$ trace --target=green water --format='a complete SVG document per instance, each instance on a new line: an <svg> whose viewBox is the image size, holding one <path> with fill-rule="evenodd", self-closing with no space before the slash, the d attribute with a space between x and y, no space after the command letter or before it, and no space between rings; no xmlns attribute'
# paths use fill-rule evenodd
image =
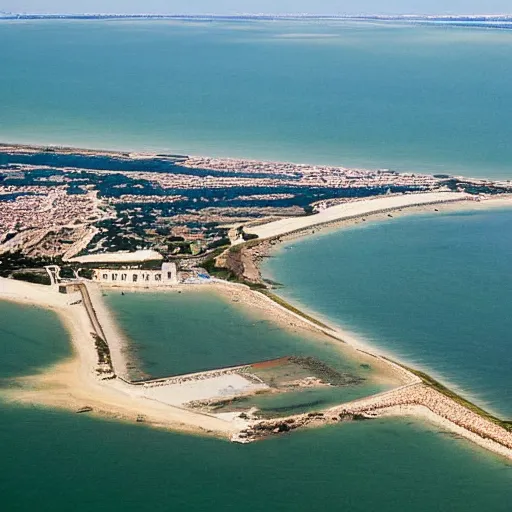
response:
<svg viewBox="0 0 512 512"><path fill-rule="evenodd" d="M316 355L342 370L356 370L357 364L345 359L330 341L312 341L291 331L281 329L274 323L211 292L196 292L186 293L135 293L107 292L106 301L119 324L132 342L132 347L144 371L155 377L164 375L181 374L268 360L291 355Z"/></svg>
<svg viewBox="0 0 512 512"><path fill-rule="evenodd" d="M223 441L190 437L138 427L99 421L84 416L31 409L10 408L0 409L0 439L2 446L0 489L3 510L101 511L106 510L149 511L153 512L174 510L203 511L244 510L248 512L275 510L284 511L338 510L365 511L375 510L386 511L408 510L423 511L508 511L512 494L512 468L499 460L419 425L393 421L347 424L341 427L302 432L250 445L233 445Z"/></svg>
<svg viewBox="0 0 512 512"><path fill-rule="evenodd" d="M305 431L249 445L235 445L224 441L181 435L64 412L3 404L0 400L0 491L2 510L81 511L125 510L142 511L194 510L299 511L322 510L381 511L412 510L419 511L507 511L512 497L512 467L503 461L465 442L416 423L386 420L347 424L313 431ZM10 305L9 314L1 316L2 342L13 345L10 359L0 358L0 375L27 374L26 355L33 352L33 364L42 365L56 359L55 340L42 334L48 330L59 333L58 341L63 347L68 341L56 318L37 309ZM36 332L41 349L35 353L31 350Z"/></svg>
<svg viewBox="0 0 512 512"><path fill-rule="evenodd" d="M296 240L282 247L276 255L265 262L263 271L286 286L278 292L293 302L310 307L333 322L345 326L372 344L429 373L451 386L455 385L463 395L504 417L512 418L512 389L510 375L512 364L512 317L509 312L512 296L511 256L512 252L512 209L400 218Z"/></svg>
<svg viewBox="0 0 512 512"><path fill-rule="evenodd" d="M508 116L512 108L512 32L461 28L380 25L349 22L213 22L203 23L159 21L26 21L0 23L0 55L0 138L12 142L35 142L133 150L152 150L372 167L462 173L475 176L512 177L512 125Z"/></svg>
<svg viewBox="0 0 512 512"><path fill-rule="evenodd" d="M30 306L24 306L0 300L0 380L22 375L28 375L38 372L50 364L63 359L71 355L71 349L65 330L58 320L56 313L41 308Z"/></svg>
<svg viewBox="0 0 512 512"><path fill-rule="evenodd" d="M283 413L300 412L353 399L383 390L385 386L374 381L375 373L360 366L360 362L346 358L329 339L313 338L283 329L259 315L214 293L197 291L187 293L131 293L109 292L105 298L108 305L129 340L132 354L138 368L148 376L157 377L188 373L263 361L288 356L314 356L341 372L367 379L359 384L289 393L279 397L270 396L253 398L244 404L256 405L269 412Z"/></svg>

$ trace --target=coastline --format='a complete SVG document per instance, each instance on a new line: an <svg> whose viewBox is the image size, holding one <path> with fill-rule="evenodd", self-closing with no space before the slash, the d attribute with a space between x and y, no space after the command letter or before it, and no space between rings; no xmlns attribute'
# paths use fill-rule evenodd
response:
<svg viewBox="0 0 512 512"><path fill-rule="evenodd" d="M61 295L46 286L0 278L0 300L7 300L23 304L49 308L56 312L69 334L74 354L70 360L64 361L50 367L41 373L16 379L22 387L0 390L0 399L21 404L35 404L75 411L85 407L93 407L92 413L99 416L123 421L134 422L142 415L144 419L144 424L159 428L213 435L220 437L230 437L237 429L237 425L216 417L146 399L141 392L137 393L121 380L100 380L95 371L97 357L91 332L91 324L85 309L77 305L70 305L77 296ZM101 303L94 305L98 310L102 308ZM101 318L108 316L109 312L105 311Z"/></svg>
<svg viewBox="0 0 512 512"><path fill-rule="evenodd" d="M199 151L159 146L144 145L133 149L133 144L129 148L115 142L92 141L84 148L80 142L65 142L45 141L33 143L32 139L26 142L10 142L5 140L0 142L0 153L12 151L21 153L25 152L32 153L45 152L49 151L64 154L75 154L91 156L105 156L123 159L154 158L160 157L176 159L177 163L185 163L190 160L215 159L226 162L231 162L235 161L256 164L262 163L279 165L332 167L342 169L356 169L362 171L373 171L381 168L378 162L368 162L357 159L349 161L342 159L317 157L310 160L303 157L297 160L287 154L279 155L245 153L234 155L232 150L218 151L213 146L205 153ZM472 174L468 176L464 174L464 169L460 169L455 172L444 169L426 167L425 164L417 168L408 164L397 164L391 168L402 175L411 174L431 176L437 172L455 178L461 178L483 182L495 181L500 182L507 181L501 175L491 176Z"/></svg>
<svg viewBox="0 0 512 512"><path fill-rule="evenodd" d="M280 244L312 235L320 235L326 232L376 222L391 222L395 219L413 215L422 215L435 213L440 215L448 213L461 213L481 210L507 208L512 208L512 194L504 194L497 196L487 197L477 200L472 196L465 194L459 194L459 198L453 195L451 200L445 201L440 200L423 204L400 205L393 208L383 210L379 208L372 210L368 208L362 212L349 213L344 217L344 212L340 212L340 217L320 221L308 226L300 226L292 223L290 231L279 233L277 229L272 230L269 236L236 245L235 251L240 254L240 259L243 265L241 276L251 282L259 283L263 282L259 266L262 260L270 255L270 252ZM230 249L228 248L225 254L218 257L223 264ZM376 199L368 199L360 202L367 202L376 201Z"/></svg>
<svg viewBox="0 0 512 512"><path fill-rule="evenodd" d="M5 399L18 403L35 404L71 410L86 406L93 406L95 415L131 423L144 414L144 423L152 427L184 431L190 433L214 435L242 443L302 427L317 427L327 424L362 418L411 415L419 419L434 419L434 423L506 458L512 459L512 433L481 417L427 386L415 375L406 368L374 353L363 351L349 345L351 349L380 362L401 378L402 385L381 393L312 413L271 420L236 421L228 415L218 417L154 401L130 392L118 381L99 381L88 366L87 356L94 359L91 343L84 331L83 320L87 321L84 308L77 308L70 314L62 304L62 299L56 301L41 297L41 289L36 299L25 294L40 286L16 282L14 287L5 286L4 280L0 280L0 294L3 299L55 308L70 333L76 355L71 361L66 361L49 368L42 374L18 379L22 386L21 390L8 390L2 394ZM233 295L233 286L248 302L243 306L261 307L275 315L272 319L297 327L323 333L346 343L328 328L326 332L317 325L243 285L220 283L215 283L211 285L221 294ZM408 396L407 390L427 390L428 395L437 394L435 400L447 401L449 407L472 415L473 421L481 422L485 428L499 429L499 436L505 436L506 445L497 442L484 433L462 426L449 417L444 417L433 407L428 407ZM255 428L261 432L252 439L248 439L247 432L254 432ZM295 422L292 429L280 430L288 422ZM390 397L390 402L381 402L381 396ZM197 285L196 290L203 289L203 285Z"/></svg>
<svg viewBox="0 0 512 512"><path fill-rule="evenodd" d="M248 264L250 271L248 279L268 283L272 290L274 282L272 276L261 276L260 266L267 257L271 257L274 251L279 251L285 244L301 238L313 235L320 237L331 232L358 226L358 230L375 223L386 222L393 222L394 220L410 216L457 214L461 214L479 211L506 209L512 209L512 195L506 194L483 199L479 201L455 201L433 205L410 206L393 212L393 218L389 218L387 213L376 212L372 214L362 216L353 218L339 220L288 234L271 239L263 240L258 245L256 240L248 244L245 260ZM433 378L437 380L444 380L447 387L458 395L468 397L468 401L479 401L478 397L474 396L468 391L445 379L436 374L435 369L426 369L411 361L403 360L395 354L366 341L357 334L347 329L343 324L322 315L313 308L301 302L294 302L288 303L288 299L279 295L279 286L273 293L292 308L299 310L309 317L314 318L338 331L345 340L362 350L372 352L377 351L387 359L397 361L401 364L429 374ZM484 402L480 401L481 407L495 416L499 416L499 412L489 410L490 406Z"/></svg>
<svg viewBox="0 0 512 512"><path fill-rule="evenodd" d="M119 376L98 378L97 363L98 354L94 344L94 327L91 323L90 312L76 304L77 295L60 295L52 288L1 278L0 283L0 299L47 307L56 311L70 334L75 354L71 361L58 364L39 375L21 378L22 389L1 391L5 399L23 403L33 403L73 410L93 407L95 414L125 421L138 421L141 416L149 426L227 437L234 441L245 442L253 439L246 433L262 425L266 436L290 430L281 430L283 423L282 419L274 421L240 420L193 411L175 404L163 403L146 396L123 378L127 370L125 354L126 341L102 300L99 288L82 280L81 285L90 291L95 313L112 354L112 362ZM469 427L460 425L455 418L443 417L432 406L428 407L420 399L408 397L404 403L392 403L378 408L379 412L368 415L373 409L378 395L367 397L368 408L353 409L349 414L351 420L361 414L372 417L398 405L416 410L414 406L425 407L447 422L446 426L457 432L462 428L466 433L465 437L512 460L512 433L483 415L476 414L446 395L441 394L408 369L377 353L373 347L360 345L348 334L318 321L314 316L290 306L262 292L251 290L247 285L214 280L211 287L233 298L233 290L237 290L245 306L260 309L282 326L305 329L335 339L358 356L371 358L373 365L377 361L403 384L387 393L400 397L404 389L414 387L428 389L427 398L431 399L431 393L438 393L441 401L448 400L456 411L462 410L472 415L470 421L484 424L483 429L474 431ZM364 208L355 215L352 210L349 215L317 218L311 225L302 225L304 217L287 219L284 231L270 231L272 236L233 246L235 252L243 253L256 270L253 282L261 278L258 263L274 245L283 241L314 233L320 229L346 226L369 220L385 219L397 214L424 213L433 209L438 211L511 206L511 196L503 196L479 202L467 200L472 196L450 193L450 201L445 202L441 191L435 201L415 202L421 194L407 196L405 204L391 197L393 207L375 208L377 198L353 202ZM333 417L319 412L309 416L304 425L321 425L334 421ZM342 411L335 421L345 421L345 407L351 404L341 404L335 408L326 409L326 413ZM504 436L505 444L492 440L496 428L500 429L497 437ZM195 285L180 285L190 289ZM204 285L197 285L197 289L204 289ZM501 446L498 451L494 444Z"/></svg>
<svg viewBox="0 0 512 512"><path fill-rule="evenodd" d="M328 222L301 229L294 229L289 233L272 236L261 240L257 239L236 247L236 252L246 252L243 277L253 282L262 282L259 264L278 244L323 231L353 226L365 221L375 222L389 220L387 212L378 211L376 212ZM508 458L512 458L512 435L509 422L498 421L502 424L508 424L507 430L503 429L502 433L508 439L508 447L487 438L486 434L479 435L438 414L422 404L407 404L398 406L394 405L383 408L375 415L380 416L407 414L427 419L492 451ZM498 208L512 208L512 196L505 195L477 202L464 200L444 203L411 206L403 209L399 208L400 215L421 215L434 211L442 213L471 211ZM355 336L341 329L328 326L329 320L322 318L319 323L328 329L330 334L336 332L340 340L359 348L359 352L367 352L376 358L376 348L363 342ZM314 318L317 329L318 314L301 305L288 304L282 297L278 296L279 302L276 306L288 308L293 316L297 310L305 322L309 322ZM491 424L496 418L450 390L444 388L461 402L464 410L468 411L467 406L477 410L477 417L491 418ZM397 366L410 376L414 375L406 386L422 383L423 379L416 376L402 363L394 363L387 354L379 356L386 359L387 363ZM462 406L448 397L455 407ZM245 274L246 264L250 269L249 275ZM425 373L428 381L435 381ZM428 387L437 393L440 391ZM393 211L395 218L398 211ZM419 380L414 383L414 376ZM439 393L446 398L447 394Z"/></svg>

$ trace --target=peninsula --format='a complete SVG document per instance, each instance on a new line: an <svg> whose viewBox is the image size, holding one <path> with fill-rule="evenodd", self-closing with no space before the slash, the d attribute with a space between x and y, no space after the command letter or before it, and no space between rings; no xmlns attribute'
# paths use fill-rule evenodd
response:
<svg viewBox="0 0 512 512"><path fill-rule="evenodd" d="M300 236L322 228L375 219L388 220L407 213L510 205L511 184L446 176L402 174L387 170L368 170L165 155L124 154L65 148L44 148L7 145L0 148L1 267L0 298L55 309L69 331L76 356L38 375L20 379L20 386L1 391L3 398L21 403L37 403L162 427L218 435L242 443L301 428L388 415L413 415L423 417L512 460L512 434L510 422L500 420L473 405L429 377L362 346L342 332L283 302L259 276L258 259L274 244L289 237ZM133 379L128 369L125 338L102 300L102 289L139 290L152 289L185 292L207 288L259 312L285 329L289 325L340 346L353 358L381 369L395 383L393 389L351 402L288 417L262 419L254 409L233 412L211 409L212 403L225 398L224 390L230 388L233 398L306 387L331 385L341 377L322 363L290 357L272 363L257 361L234 367L154 379ZM275 377L261 374L262 363L265 368L282 365L300 369L300 377L275 386Z"/></svg>

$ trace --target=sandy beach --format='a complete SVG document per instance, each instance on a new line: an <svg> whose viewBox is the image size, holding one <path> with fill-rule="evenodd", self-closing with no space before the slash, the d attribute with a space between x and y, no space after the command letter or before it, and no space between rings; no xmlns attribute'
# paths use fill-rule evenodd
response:
<svg viewBox="0 0 512 512"><path fill-rule="evenodd" d="M260 225L247 228L248 233L256 235L261 239L273 238L314 227L346 219L355 218L382 212L389 212L403 208L423 206L445 203L475 200L475 197L465 193L453 192L427 192L429 193L407 194L387 196L348 202L327 208L313 215L302 217L291 217Z"/></svg>
<svg viewBox="0 0 512 512"><path fill-rule="evenodd" d="M213 416L191 411L145 398L142 389L136 389L120 379L106 380L99 379L95 369L97 362L97 355L91 335L91 325L84 307L80 305L70 305L78 296L60 294L49 287L8 279L0 278L0 299L49 308L57 313L69 333L74 351L74 355L72 359L49 368L41 374L20 378L21 388L2 390L0 396L4 399L18 403L37 404L77 411L83 407L91 407L98 416L133 422L143 417L144 423L156 427L200 433L207 433L224 437L236 432L236 427L230 422ZM102 311L102 302L97 302L95 308L101 318L105 319L109 314L107 310ZM116 346L120 339L112 336L113 353L122 353L121 345Z"/></svg>
<svg viewBox="0 0 512 512"><path fill-rule="evenodd" d="M20 403L35 404L72 410L90 406L98 416L133 422L140 421L155 427L221 436L244 442L247 438L240 435L257 425L256 420L243 421L231 414L212 415L183 408L186 402L210 397L212 392L218 396L256 391L237 373L214 374L204 377L209 380L193 379L168 382L165 386L137 386L127 381L127 342L103 301L101 289L92 283L84 284L94 305L94 311L109 347L116 378L102 378L97 371L98 355L91 332L95 329L85 306L76 303L81 293L61 294L54 288L1 278L0 283L0 300L7 300L49 308L57 312L70 335L75 355L69 360L55 365L41 374L20 378L21 388L1 391L2 398ZM360 342L348 333L319 322L306 312L294 311L260 292L254 291L245 285L230 283L212 279L209 284L195 285L179 285L169 288L169 292L212 290L248 311L259 314L285 328L331 340L349 357L368 363L396 387L383 400L381 394L323 411L315 421L306 420L311 426L325 424L324 419L348 410L352 414L365 413L371 417L381 415L412 415L430 420L488 449L512 459L512 433L488 419L475 413L423 383L421 378ZM505 207L511 204L508 197L478 202L468 201L459 194L443 204L455 209L460 208ZM358 211L375 211L382 215L382 202L377 210L367 204L377 200L359 201ZM261 233L280 233L279 242L287 236L282 224ZM406 203L421 208L437 203L429 196L429 203ZM408 209L402 201L396 208L405 214L416 210ZM310 226L292 230L292 235L307 233ZM344 222L346 212L336 215L337 221ZM295 228L298 224L286 223L286 229Z"/></svg>
<svg viewBox="0 0 512 512"><path fill-rule="evenodd" d="M236 260L235 264L241 267L240 275L252 282L262 282L259 264L262 258L268 256L273 247L281 243L328 230L337 230L369 222L390 222L394 219L405 216L473 211L492 209L508 208L512 207L512 195L507 194L485 197L480 195L478 200L468 194L439 192L433 195L429 193L361 200L329 208L329 213L321 217L320 213L312 216L286 219L257 226L246 227L246 232L257 234L256 229L263 235L247 244L240 244L240 249L236 254ZM226 264L225 254L219 257L221 266ZM394 208L384 209L382 207L391 203L397 204ZM405 203L401 198L408 198Z"/></svg>

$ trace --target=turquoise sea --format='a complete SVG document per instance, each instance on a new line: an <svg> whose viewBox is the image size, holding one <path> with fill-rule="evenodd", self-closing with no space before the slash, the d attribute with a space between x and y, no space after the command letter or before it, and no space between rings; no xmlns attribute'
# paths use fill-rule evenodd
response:
<svg viewBox="0 0 512 512"><path fill-rule="evenodd" d="M236 156L291 161L467 174L473 176L512 177L512 125L508 117L512 107L512 32L465 28L433 27L347 22L280 22L93 21L13 21L0 23L0 141L67 144L81 147L168 151L190 154Z"/></svg>
<svg viewBox="0 0 512 512"><path fill-rule="evenodd" d="M23 375L31 375L43 370L55 361L71 356L71 347L65 330L59 321L56 313L37 307L20 305L0 300L0 383L13 377Z"/></svg>
<svg viewBox="0 0 512 512"><path fill-rule="evenodd" d="M512 467L498 458L463 441L420 424L393 420L364 422L298 433L248 445L235 445L224 441L177 434L59 411L4 404L0 399L0 435L1 457L0 490L2 509L10 512L30 510L53 511L101 511L105 510L150 511L187 510L306 511L315 510L388 511L405 510L426 511L508 511L512 493ZM9 315L2 315L1 348L10 352L10 359L0 358L0 376L26 375L26 357L37 339L39 360L32 363L48 365L50 352L55 360L65 357L68 340L52 313L9 305ZM41 325L55 335L43 337ZM24 316L20 325L17 315Z"/></svg>
<svg viewBox="0 0 512 512"><path fill-rule="evenodd" d="M511 256L512 252L512 209L404 217L376 222L296 240L281 246L275 256L266 260L263 268L265 273L285 286L278 292L293 302L314 310L331 321L354 332L374 346L426 371L451 386L455 386L468 398L506 418L512 418L512 387L510 377L512 365L512 318L509 311L512 298Z"/></svg>
<svg viewBox="0 0 512 512"><path fill-rule="evenodd" d="M26 21L0 22L0 141L243 157L511 178L512 32L462 28L418 27L332 22L132 22ZM159 431L64 412L3 404L0 397L0 492L2 510L221 510L482 511L509 511L512 497L511 465L466 442L416 422L381 420L302 432L246 446ZM459 387L465 395L505 416L512 416L509 378L510 361L510 233L511 211L397 219L296 242L265 263L268 273L285 285L282 294L351 329L373 343ZM176 371L178 356L190 370L219 364L212 346L226 342L225 354L275 357L282 347L303 346L304 341L257 321L243 345L237 346L236 331L254 320L234 315L231 325L224 325L216 304L199 304L196 330L208 314L212 322L202 326L209 343L198 347L192 309L182 310L180 318L153 316L154 338L141 338L131 326L143 372L158 374ZM53 313L0 302L0 386L13 386L12 377L36 372L72 353L64 330ZM122 319L134 297L108 297ZM192 351L183 346L176 352L170 342L185 339ZM178 339L169 326L181 321ZM154 303L145 309L162 308L167 304Z"/></svg>

